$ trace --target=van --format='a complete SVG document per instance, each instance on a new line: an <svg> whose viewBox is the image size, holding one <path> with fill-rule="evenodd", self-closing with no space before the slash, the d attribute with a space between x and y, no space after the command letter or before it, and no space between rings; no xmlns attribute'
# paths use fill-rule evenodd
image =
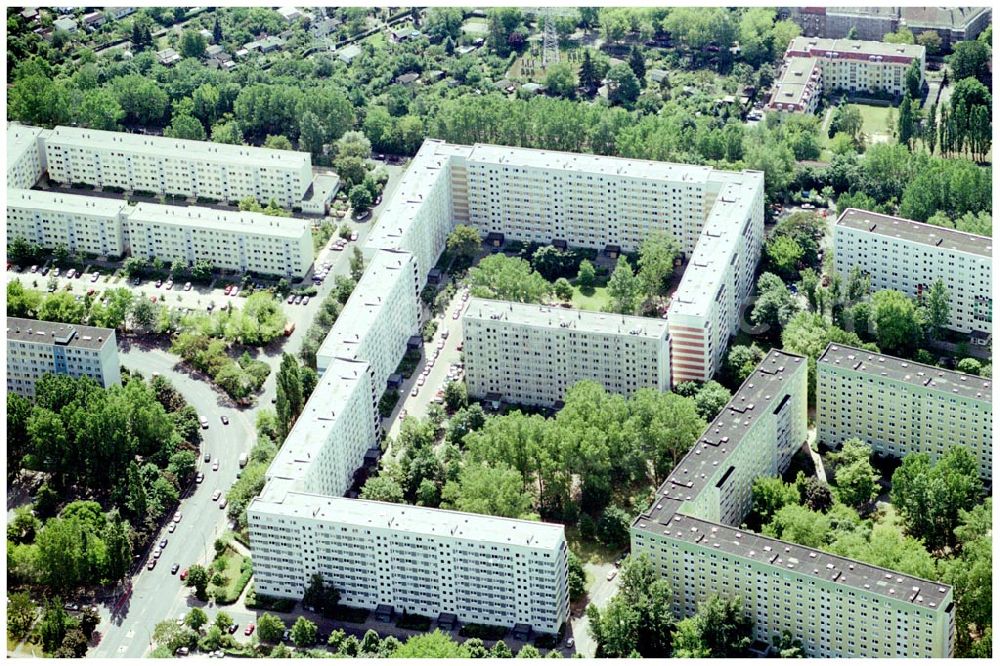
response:
<svg viewBox="0 0 1000 666"><path fill-rule="evenodd" d="M239 460L239 467L242 468L246 466L248 462L248 453L244 453L240 455Z"/></svg>

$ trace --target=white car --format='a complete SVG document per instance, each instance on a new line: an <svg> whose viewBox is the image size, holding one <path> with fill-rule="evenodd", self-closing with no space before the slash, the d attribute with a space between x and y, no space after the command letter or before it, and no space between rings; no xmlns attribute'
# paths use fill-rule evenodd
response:
<svg viewBox="0 0 1000 666"><path fill-rule="evenodd" d="M213 502L218 500L221 496L221 490L216 489L213 494L212 496L212 500Z"/></svg>
<svg viewBox="0 0 1000 666"><path fill-rule="evenodd" d="M411 391L410 395L414 397L418 395L419 391L419 386L414 386L412 390Z"/></svg>
<svg viewBox="0 0 1000 666"><path fill-rule="evenodd" d="M153 559L157 559L161 556L162 552L160 548L158 547L154 548L152 555Z"/></svg>
<svg viewBox="0 0 1000 666"><path fill-rule="evenodd" d="M176 511L173 518L173 523L178 523L182 520L182 515L180 511Z"/></svg>
<svg viewBox="0 0 1000 666"><path fill-rule="evenodd" d="M424 385L425 383L425 378L423 377L419 377L417 381L417 386L420 387Z"/></svg>
<svg viewBox="0 0 1000 666"><path fill-rule="evenodd" d="M97 282L100 276L99 272L95 271L94 271L91 278L91 282Z"/></svg>

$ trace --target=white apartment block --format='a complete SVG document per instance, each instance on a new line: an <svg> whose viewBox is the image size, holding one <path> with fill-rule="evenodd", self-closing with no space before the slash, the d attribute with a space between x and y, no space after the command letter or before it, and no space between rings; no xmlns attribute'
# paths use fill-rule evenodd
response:
<svg viewBox="0 0 1000 666"><path fill-rule="evenodd" d="M687 345L672 361L675 382L710 378L716 371L729 336L738 330L739 310L752 289L752 276L763 238L763 174L758 172L724 172L705 167L488 145L461 146L426 140L368 240L368 249L398 249L414 253L422 280L443 251L447 236L457 223L470 224L487 236L539 243L565 241L568 245L602 249L632 251L654 230L672 234L692 260L678 291L680 301L670 309L671 337L676 310L678 333L692 333Z"/></svg>
<svg viewBox="0 0 1000 666"><path fill-rule="evenodd" d="M336 358L370 363L373 387L379 397L385 389L388 378L396 369L405 352L408 339L417 332L419 323L419 307L418 276L414 257L409 252L381 251L375 253L345 306L317 352L317 371L323 374Z"/></svg>
<svg viewBox="0 0 1000 666"><path fill-rule="evenodd" d="M308 271L313 259L312 237L308 222L302 219L278 217L246 211L224 211L201 207L164 206L159 204L139 203L127 215L127 230L132 255L149 261L157 257L168 264L178 260L190 265L202 259L221 269L302 278Z"/></svg>
<svg viewBox="0 0 1000 666"><path fill-rule="evenodd" d="M607 391L629 396L642 387L670 390L670 349L667 323L663 320L565 309L555 307L471 298L462 318L466 382L470 396L481 399L499 399L518 404L553 406L563 400L566 390L580 380L592 380L601 383Z"/></svg>
<svg viewBox="0 0 1000 666"><path fill-rule="evenodd" d="M369 255L380 250L398 250L412 253L416 260L420 290L426 285L427 275L444 249L448 235L463 218L463 193L453 182L453 174L459 167L455 165L455 159L468 150L468 146L458 146L435 140L425 140L417 154L411 162L381 214L379 223L373 228L367 239L365 252Z"/></svg>
<svg viewBox="0 0 1000 666"><path fill-rule="evenodd" d="M350 489L355 471L362 466L366 452L376 441L378 416L377 405L380 395L374 391L369 364L364 362L334 359L322 375L313 393L320 398L307 402L267 472L267 479L286 479L296 491L341 497Z"/></svg>
<svg viewBox="0 0 1000 666"><path fill-rule="evenodd" d="M803 113L815 113L823 91L823 70L817 57L788 57L784 62L772 95L766 107L769 110Z"/></svg>
<svg viewBox="0 0 1000 666"><path fill-rule="evenodd" d="M854 93L874 92L902 96L906 89L906 72L915 60L919 63L922 84L924 79L926 64L926 50L924 46L912 44L895 44L878 41L867 41L799 36L793 39L785 51L785 62L795 58L815 58L822 72L821 83L814 96L820 96L824 90L842 90ZM775 110L802 111L798 108L787 108L788 101L779 95L786 80L781 78L770 103ZM790 75L790 69L786 68L782 76ZM788 80L789 85L795 81Z"/></svg>
<svg viewBox="0 0 1000 666"><path fill-rule="evenodd" d="M111 329L7 317L7 391L33 398L36 381L45 374L61 374L73 377L89 376L104 388L120 383L120 366L115 331Z"/></svg>
<svg viewBox="0 0 1000 666"><path fill-rule="evenodd" d="M568 619L567 548L563 526L450 511L295 492L287 484L269 483L247 509L256 589L262 595L300 599L312 575L319 573L340 591L342 605L372 609L390 607L395 611L433 617L453 612L460 622L502 626L528 625L537 633L555 634Z"/></svg>
<svg viewBox="0 0 1000 666"><path fill-rule="evenodd" d="M769 645L773 636L787 630L800 640L809 657L949 657L954 651L954 605L951 587L748 532L738 528L751 508L751 488L754 478L782 474L807 435L807 359L772 350L734 395L731 401L657 490L651 507L632 522L632 554L647 553L659 574L670 582L673 594L673 612L684 618L695 614L698 604L712 595L743 598L745 612L754 620L754 639Z"/></svg>
<svg viewBox="0 0 1000 666"><path fill-rule="evenodd" d="M992 238L857 209L851 208L844 211L836 222L834 238L836 270L845 277L855 265L870 277L872 291L891 289L900 291L912 297L921 298L940 279L948 291L950 310L949 327L960 332L989 332L992 327Z"/></svg>
<svg viewBox="0 0 1000 666"><path fill-rule="evenodd" d="M45 249L52 249L62 245L72 253L87 253L99 256L120 257L126 253L125 220L129 205L122 200L65 194L49 191L8 188L7 193L7 238L8 246L15 238L22 238L36 244Z"/></svg>
<svg viewBox="0 0 1000 666"><path fill-rule="evenodd" d="M741 311L753 288L753 279L763 240L764 177L762 172L731 172L715 171L708 184L706 199L707 218L700 237L669 308L668 319L670 328L672 383L676 384L692 380L704 381L712 378L721 365L730 336L738 332L741 321Z"/></svg>
<svg viewBox="0 0 1000 666"><path fill-rule="evenodd" d="M44 136L47 132L41 128L32 126L27 126L16 123L7 123L7 189L17 188L28 189L35 185L45 170L45 155L40 145Z"/></svg>
<svg viewBox="0 0 1000 666"><path fill-rule="evenodd" d="M879 455L901 458L910 453L926 453L935 462L953 445L966 446L978 461L981 477L992 480L992 397L991 380L870 352L838 344L830 344L817 363L817 418L818 440L837 449L848 439L857 438L869 444Z"/></svg>
<svg viewBox="0 0 1000 666"><path fill-rule="evenodd" d="M284 207L299 206L312 181L310 153L177 139L162 137L59 126L42 138L50 179L61 184L84 183L100 187L113 187L189 197L200 197L229 202L252 197L265 204L272 200Z"/></svg>

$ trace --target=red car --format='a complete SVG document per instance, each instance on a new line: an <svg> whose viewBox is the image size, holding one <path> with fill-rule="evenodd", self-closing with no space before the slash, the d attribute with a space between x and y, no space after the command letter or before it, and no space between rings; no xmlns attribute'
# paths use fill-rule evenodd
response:
<svg viewBox="0 0 1000 666"><path fill-rule="evenodd" d="M186 568L181 571L180 576L180 580L185 581L188 575L188 568L187 570Z"/></svg>
<svg viewBox="0 0 1000 666"><path fill-rule="evenodd" d="M227 285L224 290L224 294L227 295L229 295L231 291L232 287L232 285Z"/></svg>
<svg viewBox="0 0 1000 666"><path fill-rule="evenodd" d="M255 624L253 623L249 623L244 630L244 634L245 636L249 636L254 632L255 628Z"/></svg>

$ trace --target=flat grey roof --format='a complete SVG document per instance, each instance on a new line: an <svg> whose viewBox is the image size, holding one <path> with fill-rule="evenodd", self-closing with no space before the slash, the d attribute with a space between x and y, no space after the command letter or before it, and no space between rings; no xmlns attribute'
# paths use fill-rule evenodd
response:
<svg viewBox="0 0 1000 666"><path fill-rule="evenodd" d="M351 358L357 347L369 334L382 309L389 305L399 306L389 302L388 297L398 280L412 279L413 274L411 264L414 259L410 252L390 250L378 250L373 256L340 314L317 351L317 356Z"/></svg>
<svg viewBox="0 0 1000 666"><path fill-rule="evenodd" d="M565 540L564 525L506 518L441 509L357 499L351 499L291 491L285 492L266 493L254 500L248 510L282 514L286 516L348 524L366 528L392 529L397 532L470 541L527 547L543 550L557 551Z"/></svg>
<svg viewBox="0 0 1000 666"><path fill-rule="evenodd" d="M276 478L292 480L297 490L308 491L313 490L303 486L310 465L315 464L326 447L337 445L331 439L336 431L343 432L346 420L354 416L346 411L356 391L371 392L367 362L341 359L333 359L320 378L312 394L317 398L307 400L299 417L266 472L266 479Z"/></svg>
<svg viewBox="0 0 1000 666"><path fill-rule="evenodd" d="M136 205L128 215L130 219L168 225L209 227L220 230L244 234L286 238L296 240L309 233L309 223L304 219L272 216L261 213L246 211L230 211L194 206L175 206L147 203L143 202Z"/></svg>
<svg viewBox="0 0 1000 666"><path fill-rule="evenodd" d="M17 161L34 144L43 132L43 128L32 126L24 125L17 123L8 123L6 139L7 143L7 162L9 166Z"/></svg>
<svg viewBox="0 0 1000 666"><path fill-rule="evenodd" d="M893 381L991 404L991 379L984 378L872 352L836 343L830 343L817 362L818 366L835 366L861 374L883 377Z"/></svg>
<svg viewBox="0 0 1000 666"><path fill-rule="evenodd" d="M903 218L880 214L865 210L848 207L841 215L835 225L859 230L878 235L891 236L919 244L988 257L992 257L992 241L990 237L976 235L944 227L917 222Z"/></svg>
<svg viewBox="0 0 1000 666"><path fill-rule="evenodd" d="M477 143L472 148L468 158L469 163L485 163L566 171L622 176L648 180L661 180L671 182L705 182L713 171L712 167L625 158L600 155L484 144Z"/></svg>
<svg viewBox="0 0 1000 666"><path fill-rule="evenodd" d="M935 7L921 6L911 7L900 7L900 13L910 28L925 27L938 27L950 29L964 29L981 14L990 10L989 6L975 7Z"/></svg>
<svg viewBox="0 0 1000 666"><path fill-rule="evenodd" d="M950 586L922 579L796 544L678 513L674 513L655 525L641 516L635 522L640 529L737 556L748 559L792 573L858 589L874 594L931 610L938 611L950 592Z"/></svg>
<svg viewBox="0 0 1000 666"><path fill-rule="evenodd" d="M788 51L822 52L836 53L838 57L845 57L850 54L865 55L888 56L900 58L922 58L926 50L924 46L913 44L897 44L879 41L837 39L799 36L793 39L788 47Z"/></svg>
<svg viewBox="0 0 1000 666"><path fill-rule="evenodd" d="M311 155L306 152L280 150L250 146L234 145L119 132L114 132L63 126L57 126L46 138L47 143L79 146L96 150L114 148L157 157L182 157L187 159L232 163L236 165L251 165L261 167L279 167L297 169L311 165Z"/></svg>
<svg viewBox="0 0 1000 666"><path fill-rule="evenodd" d="M125 200L72 194L42 190L13 189L9 188L7 192L7 206L10 207L52 212L114 217L120 214L128 205Z"/></svg>
<svg viewBox="0 0 1000 666"><path fill-rule="evenodd" d="M712 421L687 454L670 473L657 491L649 515L654 516L662 511L658 509L661 499L674 499L680 502L694 500L705 488L712 478L720 469L724 469L727 460L739 446L742 439L756 424L761 417L769 413L769 406L784 390L785 380L799 368L805 365L805 357L772 349L736 392L719 415Z"/></svg>
<svg viewBox="0 0 1000 666"><path fill-rule="evenodd" d="M660 319L594 312L544 305L520 303L479 298L470 298L462 320L501 320L509 323L544 328L564 328L576 331L610 335L625 335L655 339L662 339L667 335L668 325L666 320Z"/></svg>
<svg viewBox="0 0 1000 666"><path fill-rule="evenodd" d="M38 344L49 344L82 349L99 350L115 335L112 329L11 317L7 317L7 337L9 341L20 341Z"/></svg>

